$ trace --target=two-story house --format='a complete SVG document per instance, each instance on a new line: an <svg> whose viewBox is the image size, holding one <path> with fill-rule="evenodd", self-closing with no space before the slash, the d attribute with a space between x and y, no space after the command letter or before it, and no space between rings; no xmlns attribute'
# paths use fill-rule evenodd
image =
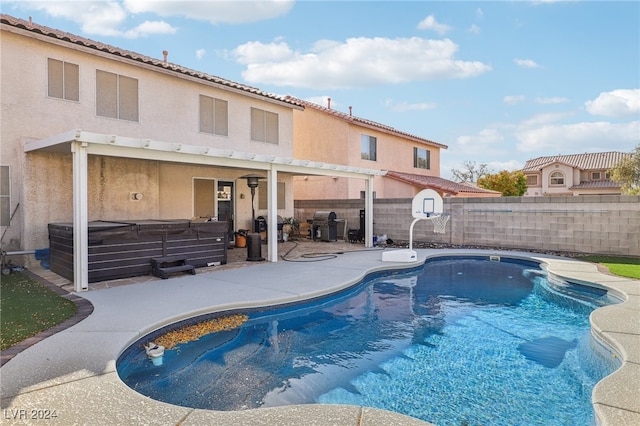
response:
<svg viewBox="0 0 640 426"><path fill-rule="evenodd" d="M528 160L522 170L527 179L527 191L524 196L556 196L622 194L620 184L610 179L609 170L631 154L619 152L601 152L599 153L590 153L539 157Z"/></svg>
<svg viewBox="0 0 640 426"><path fill-rule="evenodd" d="M2 63L1 84L0 219L2 252L31 251L49 247L48 223L73 223L74 284L77 291L87 289L88 223L95 221L165 220L187 218L215 219L229 223L229 236L237 229L253 229L255 216L264 214L269 224L275 224L278 216L293 215L293 175L326 175L359 179L368 182L368 198L372 197L374 176L385 173L372 168L339 167L313 159L303 161L294 157L293 111L302 111L304 106L294 101L225 79L189 69L169 62L166 50L162 59L156 59L2 14L0 18ZM247 175L257 175L267 188L265 209L256 210ZM277 261L277 238L268 238L268 261Z"/></svg>
<svg viewBox="0 0 640 426"><path fill-rule="evenodd" d="M313 159L334 164L385 170L386 174L374 177L375 198L410 198L426 187L435 190L442 196L465 197L498 197L501 193L451 181L440 177L440 152L446 145L413 135L382 124L353 115L352 110L347 114L331 108L330 101L326 107L291 97L286 98L304 106L305 110L293 110L294 157ZM303 176L294 176L294 195L296 200L351 199L365 198L365 187L362 181L341 178L337 176Z"/></svg>

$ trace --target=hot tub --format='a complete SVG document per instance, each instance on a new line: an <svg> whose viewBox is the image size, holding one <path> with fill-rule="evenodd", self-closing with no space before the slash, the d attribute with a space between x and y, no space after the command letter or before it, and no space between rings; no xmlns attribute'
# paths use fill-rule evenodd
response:
<svg viewBox="0 0 640 426"><path fill-rule="evenodd" d="M186 256L188 263L196 267L227 263L228 225L225 221L197 222L186 220L142 220L138 221L95 221L88 224L89 254L88 281L93 282L151 274L151 259L155 257L178 256ZM74 261L73 256L73 225L69 223L53 223L48 225L50 245L50 266L52 271L68 279L73 280Z"/></svg>

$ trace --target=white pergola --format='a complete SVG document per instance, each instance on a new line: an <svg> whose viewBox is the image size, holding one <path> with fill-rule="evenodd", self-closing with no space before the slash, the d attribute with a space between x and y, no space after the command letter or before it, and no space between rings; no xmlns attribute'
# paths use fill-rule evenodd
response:
<svg viewBox="0 0 640 426"><path fill-rule="evenodd" d="M267 223L277 223L277 178L279 172L295 174L330 176L361 179L365 179L365 247L371 247L373 238L373 177L385 175L385 171L273 156L241 152L230 149L222 149L153 140L87 132L77 129L43 139L25 143L24 152L41 151L71 153L73 164L73 223L74 245L74 291L83 291L88 289L88 155L108 156L178 163L228 167L246 170L256 170L265 171L267 175ZM268 237L267 242L267 261L277 262L277 238ZM267 232L273 232L270 226Z"/></svg>

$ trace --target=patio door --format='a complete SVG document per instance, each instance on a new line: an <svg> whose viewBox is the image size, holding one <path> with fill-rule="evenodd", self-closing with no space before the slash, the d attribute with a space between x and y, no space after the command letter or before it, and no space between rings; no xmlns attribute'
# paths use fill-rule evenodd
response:
<svg viewBox="0 0 640 426"><path fill-rule="evenodd" d="M220 221L227 221L228 225L228 232L229 240L231 241L235 240L234 235L234 199L235 195L234 186L234 182L228 181L218 181L217 188L217 219Z"/></svg>

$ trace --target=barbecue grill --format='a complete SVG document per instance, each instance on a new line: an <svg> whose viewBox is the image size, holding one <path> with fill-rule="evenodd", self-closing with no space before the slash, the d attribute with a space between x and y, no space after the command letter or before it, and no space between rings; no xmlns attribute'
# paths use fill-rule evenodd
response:
<svg viewBox="0 0 640 426"><path fill-rule="evenodd" d="M335 212L325 211L316 211L312 220L312 234L314 240L318 239L322 241L337 241L337 221Z"/></svg>

